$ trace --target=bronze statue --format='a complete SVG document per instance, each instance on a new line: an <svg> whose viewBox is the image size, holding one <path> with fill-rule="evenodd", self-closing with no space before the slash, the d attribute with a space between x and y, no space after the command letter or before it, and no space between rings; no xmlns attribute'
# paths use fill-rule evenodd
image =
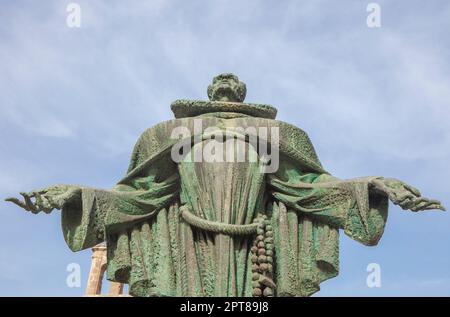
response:
<svg viewBox="0 0 450 317"><path fill-rule="evenodd" d="M33 213L61 210L64 238L72 251L78 251L106 241L108 255L107 278L112 281L129 284L130 295L138 296L308 296L317 291L321 282L338 275L339 229L353 239L367 245L375 245L383 235L389 200L403 208L416 212L431 209L445 210L439 201L424 198L416 188L395 179L374 176L345 180L334 178L323 168L306 133L290 124L274 120L277 111L273 106L245 103L246 86L235 75L223 74L216 77L208 88L209 101L177 100L171 106L176 118L156 125L141 135L133 151L127 174L111 191L72 185L58 185L22 194L24 201L12 197L8 200Z"/></svg>

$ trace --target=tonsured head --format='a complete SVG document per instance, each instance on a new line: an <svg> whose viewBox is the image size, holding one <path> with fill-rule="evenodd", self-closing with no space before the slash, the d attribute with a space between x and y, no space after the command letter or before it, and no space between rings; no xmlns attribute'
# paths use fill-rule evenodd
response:
<svg viewBox="0 0 450 317"><path fill-rule="evenodd" d="M241 82L236 75L229 73L224 73L226 74L221 74L213 78L212 84L208 86L208 96L211 101L241 102L243 102L245 98L246 94L246 87L245 83Z"/></svg>

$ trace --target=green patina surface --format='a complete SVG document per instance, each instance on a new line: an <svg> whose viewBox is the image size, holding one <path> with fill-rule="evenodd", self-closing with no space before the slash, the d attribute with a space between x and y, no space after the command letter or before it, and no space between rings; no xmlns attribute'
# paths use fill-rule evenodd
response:
<svg viewBox="0 0 450 317"><path fill-rule="evenodd" d="M389 199L403 208L415 211L429 209L444 209L438 201L421 197L418 190L398 180L373 177L339 180L324 170L306 133L290 124L275 120L276 109L270 106L244 103L246 88L234 75L224 74L217 76L208 89L209 101L178 100L171 105L176 119L161 123L145 131L138 140L133 151L127 175L110 191L69 185L58 185L24 194L24 202L14 198L7 199L32 212L50 212L53 208L62 209L62 227L65 240L73 252L85 249L106 241L108 254L107 279L128 284L130 294L136 296L308 296L319 290L320 283L337 275L339 271L339 229L351 238L366 245L375 245L381 237L385 226ZM170 137L176 127L184 127L193 131L197 119L201 119L203 128L215 127L225 131L234 128L279 128L279 169L270 173L263 172L267 162L258 159L261 153L245 139L236 139L232 149L245 148L247 155L257 159L244 162L191 162L188 155L217 140L201 138L189 140L189 151L181 162L175 162L171 156L171 149L179 140Z"/></svg>

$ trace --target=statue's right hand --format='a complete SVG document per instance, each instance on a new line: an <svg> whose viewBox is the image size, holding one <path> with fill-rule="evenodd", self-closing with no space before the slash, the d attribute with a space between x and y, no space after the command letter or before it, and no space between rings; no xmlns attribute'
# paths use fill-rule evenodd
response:
<svg viewBox="0 0 450 317"><path fill-rule="evenodd" d="M28 193L21 192L20 195L22 195L24 200L22 201L19 199L13 197L4 199L13 203L26 210L36 214L42 211L46 213L50 213L54 209L61 209L64 204L71 201L81 193L81 188L77 186L71 185L54 185L37 191L33 191Z"/></svg>

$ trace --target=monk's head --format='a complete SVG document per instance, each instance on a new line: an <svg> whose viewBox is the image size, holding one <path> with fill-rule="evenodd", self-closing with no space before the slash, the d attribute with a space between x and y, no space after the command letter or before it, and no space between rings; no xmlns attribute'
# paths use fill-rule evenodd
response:
<svg viewBox="0 0 450 317"><path fill-rule="evenodd" d="M246 87L245 83L241 82L236 75L229 73L224 73L226 74L221 74L213 78L212 84L208 86L208 96L211 101L241 102L243 102L245 98L246 94Z"/></svg>

